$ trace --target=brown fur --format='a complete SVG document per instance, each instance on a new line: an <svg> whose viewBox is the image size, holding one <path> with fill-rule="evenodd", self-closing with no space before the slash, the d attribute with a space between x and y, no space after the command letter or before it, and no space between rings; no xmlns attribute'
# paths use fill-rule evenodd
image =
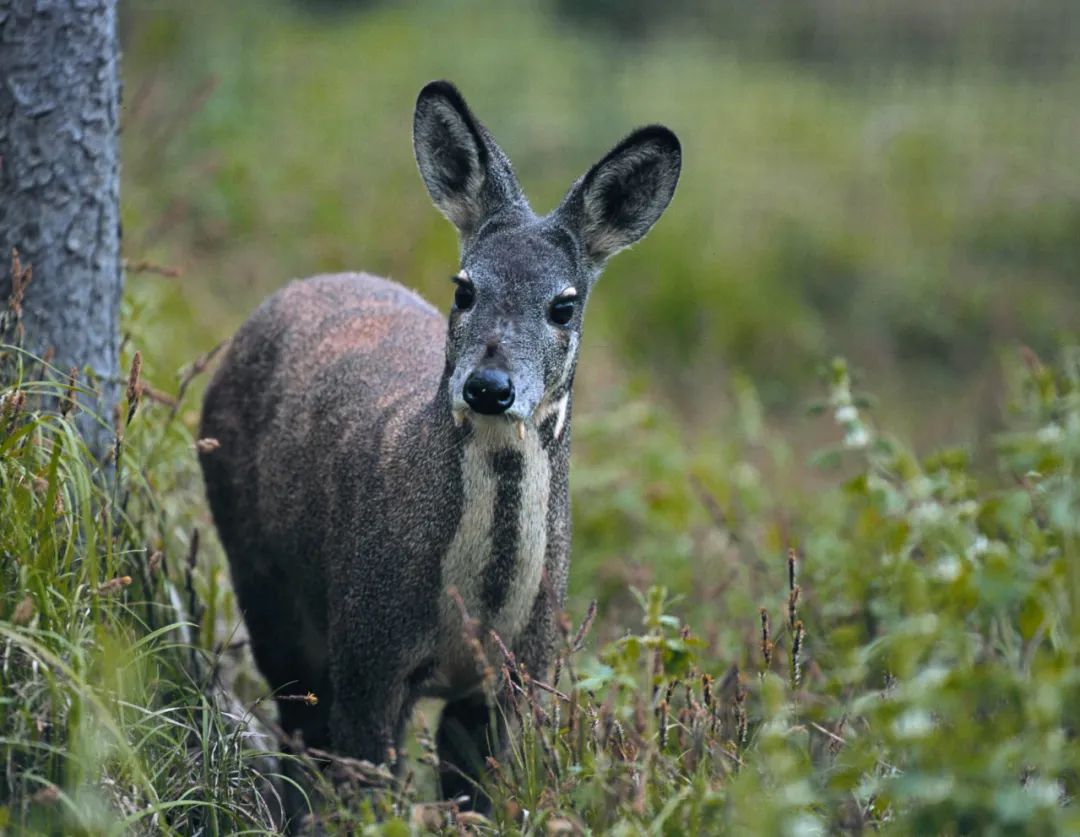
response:
<svg viewBox="0 0 1080 837"><path fill-rule="evenodd" d="M403 286L365 274L323 276L292 283L265 302L239 330L207 391L200 435L219 439L220 447L200 453L211 509L229 560L256 661L272 689L289 694L315 692L319 704L279 700L282 726L311 744L375 762L394 761L409 710L424 694L446 699L437 737L444 795L485 802L476 787L486 756L499 753L505 736L491 734L504 715L491 710L451 585L485 637L494 628L529 673L543 677L551 660L555 614L565 599L570 544L569 471L571 393L585 302L606 259L646 234L674 194L681 160L678 141L668 129L651 125L628 136L571 188L559 209L541 218L532 213L507 159L450 84L436 81L421 91L414 118L414 145L422 178L436 204L457 226L462 242L456 301L448 319Z"/></svg>

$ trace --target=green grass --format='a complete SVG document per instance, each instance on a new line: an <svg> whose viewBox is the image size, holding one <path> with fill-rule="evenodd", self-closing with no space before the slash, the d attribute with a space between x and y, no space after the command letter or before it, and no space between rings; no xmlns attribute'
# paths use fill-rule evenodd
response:
<svg viewBox="0 0 1080 837"><path fill-rule="evenodd" d="M0 348L4 379L0 436L0 544L2 591L0 598L0 740L3 765L0 781L0 826L22 833L194 833L202 827L217 832L271 823L266 800L255 790L266 784L255 768L267 768L236 703L218 684L219 657L212 630L199 631L219 618L211 574L221 574L220 563L208 568L199 557L192 520L199 515L191 437L171 409L137 398L106 465L101 468L90 455L75 426L76 412L56 415L46 409L66 388L48 381L55 371L10 345Z"/></svg>
<svg viewBox="0 0 1080 837"><path fill-rule="evenodd" d="M124 255L184 269L181 278L131 272L124 306L125 368L140 350L144 388L113 464L103 471L89 458L70 416L45 411L48 396L63 394L36 359L4 346L0 371L0 833L264 833L274 828L283 763L265 723L273 714L248 655L223 556L206 511L193 448L206 352L287 277L352 267L388 274L446 304L456 251L450 227L429 207L407 144L411 102L424 80L453 77L508 151L538 208L546 207L624 131L644 121L666 121L684 138L686 173L673 207L643 245L613 262L591 306L574 410L574 552L567 628L555 694L528 684L513 700L519 728L512 753L492 770L493 821L481 823L433 801L432 706L411 730L409 771L400 781L339 761L323 784L325 821L339 830L600 833L1077 833L1080 784L1080 356L1076 348L1079 194L1072 151L1080 100L1075 69L1034 80L982 64L861 70L857 77L727 53L683 32L625 43L587 37L552 21L538 5L375 6L363 14L305 16L286 4L128 3L125 8ZM789 549L796 549L797 614L790 619ZM594 598L598 609L580 642L576 636ZM792 637L802 623L801 651L793 664Z"/></svg>
<svg viewBox="0 0 1080 837"><path fill-rule="evenodd" d="M361 14L307 16L294 4L130 3L126 43L125 240L130 255L186 268L166 300L185 360L229 332L255 303L290 277L359 267L404 281L442 305L450 300L445 278L456 266L453 230L431 207L414 168L409 138L412 101L423 82L436 77L452 77L507 150L538 210L553 207L570 183L623 134L642 122L664 121L682 137L685 153L684 177L672 206L646 243L613 262L590 307L585 357L667 399L693 425L727 406L725 381L733 370L751 375L771 416L796 416L816 366L836 354L854 357L903 430L919 443L974 442L994 427L1000 393L996 346L1018 340L1051 355L1080 316L1074 285L1080 265L1080 187L1073 162L1080 82L1075 65L1037 81L984 64L854 68L852 75L732 54L708 39L676 34L637 41L594 40L552 20L541 7L484 3L408 6L378 3ZM578 401L597 402L587 379ZM159 280L135 280L134 294Z"/></svg>
<svg viewBox="0 0 1080 837"><path fill-rule="evenodd" d="M1029 353L1011 367L1015 405L1008 432L998 438L999 477L976 479L960 451L943 451L922 462L876 426L851 389L845 364L834 363L824 408L835 423L836 448L820 452L820 468L840 469L845 478L815 495L770 490L751 461L763 450L783 450L755 430L754 409L745 405L743 429L717 455L678 454L663 420L643 408L629 409L614 427L585 427L585 435L635 432L651 440L631 473L588 466L576 489L584 553L575 568L577 583L602 599L595 621L574 600L551 693L526 679L511 705L518 729L510 755L492 767L493 819L478 820L431 802L429 724L417 723L410 770L399 780L347 761L337 764L322 815L331 829L368 828L403 834L411 827L559 833L819 833L879 828L895 833L1068 833L1080 827L1075 797L1080 787L1080 488L1080 349L1048 368ZM247 833L272 829L277 797L264 776L280 772L259 698L240 702L232 641L236 624L218 550L200 547L191 527L199 511L192 441L172 405L140 397L110 476L92 464L74 427L74 417L43 412L38 399L58 387L36 383L39 362L8 349L17 374L4 391L0 432L2 697L0 711L4 764L0 822L20 833ZM617 562L629 568L667 561L670 589L644 576L581 580L582 572ZM624 530L633 546L621 555L608 530Z"/></svg>

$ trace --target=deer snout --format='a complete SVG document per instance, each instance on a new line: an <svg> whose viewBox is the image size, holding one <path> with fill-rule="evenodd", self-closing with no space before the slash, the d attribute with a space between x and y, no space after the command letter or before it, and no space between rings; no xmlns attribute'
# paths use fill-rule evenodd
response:
<svg viewBox="0 0 1080 837"><path fill-rule="evenodd" d="M486 415L496 415L504 413L515 401L515 392L513 383L507 371L496 368L486 367L473 371L466 380L463 390L463 397L471 409L478 413Z"/></svg>

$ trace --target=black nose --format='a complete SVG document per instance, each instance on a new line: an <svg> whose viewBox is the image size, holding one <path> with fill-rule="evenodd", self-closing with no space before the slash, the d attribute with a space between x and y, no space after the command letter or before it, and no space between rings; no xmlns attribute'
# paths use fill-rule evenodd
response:
<svg viewBox="0 0 1080 837"><path fill-rule="evenodd" d="M515 396L513 384L508 374L500 369L486 368L472 372L464 385L463 395L466 402L476 412L487 415L495 415L503 413L513 404Z"/></svg>

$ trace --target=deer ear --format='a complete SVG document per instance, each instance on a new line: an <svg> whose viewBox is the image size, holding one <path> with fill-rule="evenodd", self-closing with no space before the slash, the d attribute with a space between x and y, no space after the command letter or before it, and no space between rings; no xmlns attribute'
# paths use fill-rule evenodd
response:
<svg viewBox="0 0 1080 837"><path fill-rule="evenodd" d="M413 146L420 174L435 205L456 227L465 243L487 218L510 206L526 203L508 160L487 131L472 114L459 91L448 81L435 81L426 85L418 95L413 124Z"/></svg>
<svg viewBox="0 0 1080 837"><path fill-rule="evenodd" d="M675 134L663 126L655 125L639 129L624 139L571 188L558 211L564 218L564 222L576 229L583 249L594 264L600 267L611 256L641 239L653 226L669 204L677 184L681 167L681 146Z"/></svg>

